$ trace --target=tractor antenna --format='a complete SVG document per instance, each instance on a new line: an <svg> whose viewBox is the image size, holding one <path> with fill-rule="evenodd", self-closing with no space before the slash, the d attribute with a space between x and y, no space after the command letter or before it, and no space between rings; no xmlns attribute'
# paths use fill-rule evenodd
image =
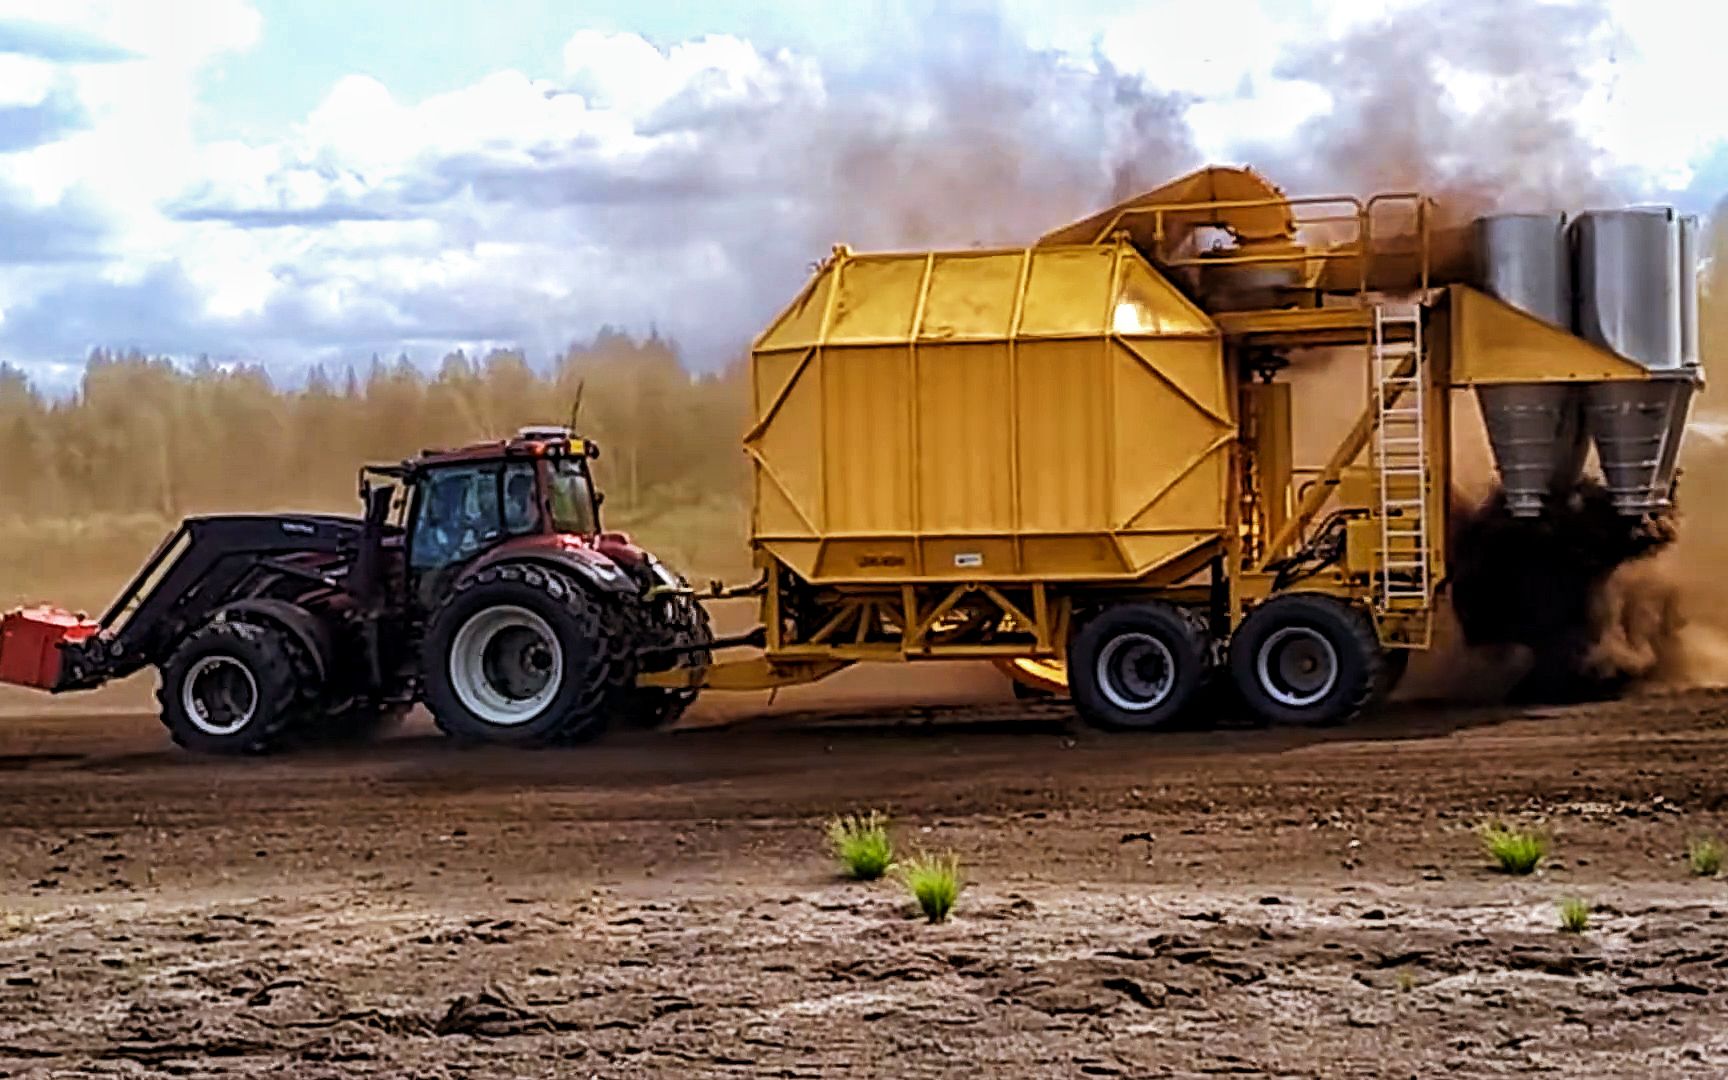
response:
<svg viewBox="0 0 1728 1080"><path fill-rule="evenodd" d="M571 407L568 427L572 433L578 432L578 419L585 386L585 380L579 380Z"/></svg>

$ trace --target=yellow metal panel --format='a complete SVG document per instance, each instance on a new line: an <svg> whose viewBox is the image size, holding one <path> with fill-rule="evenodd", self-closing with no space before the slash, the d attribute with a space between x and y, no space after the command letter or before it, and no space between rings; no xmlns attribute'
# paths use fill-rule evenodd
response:
<svg viewBox="0 0 1728 1080"><path fill-rule="evenodd" d="M916 559L914 541L908 536L832 539L826 543L815 568L815 575L825 579L868 580L902 580L915 575Z"/></svg>
<svg viewBox="0 0 1728 1080"><path fill-rule="evenodd" d="M820 529L786 493L779 478L758 465L757 509L755 527L759 534L774 536L815 536Z"/></svg>
<svg viewBox="0 0 1728 1080"><path fill-rule="evenodd" d="M1131 248L1122 248L1122 267L1111 313L1111 330L1120 335L1169 335L1190 334L1217 335L1217 328L1206 315L1153 270Z"/></svg>
<svg viewBox="0 0 1728 1080"><path fill-rule="evenodd" d="M1191 468L1158 494L1155 500L1144 506L1123 529L1128 532L1159 532L1169 530L1206 529L1221 531L1226 528L1225 496L1228 489L1229 435L1225 434L1216 447L1204 455L1198 455Z"/></svg>
<svg viewBox="0 0 1728 1080"><path fill-rule="evenodd" d="M1096 334L1103 332L1117 250L1112 247L1042 249L1033 253L1019 332L1030 336Z"/></svg>
<svg viewBox="0 0 1728 1080"><path fill-rule="evenodd" d="M918 332L921 339L943 339L980 338L1001 340L1010 334L1017 289L1026 254L1018 251L977 255L941 255L934 259L923 317Z"/></svg>
<svg viewBox="0 0 1728 1080"><path fill-rule="evenodd" d="M1217 533L1210 531L1196 531L1128 536L1122 538L1122 545L1129 557L1131 567L1137 574L1154 568L1216 538Z"/></svg>
<svg viewBox="0 0 1728 1080"><path fill-rule="evenodd" d="M1641 367L1587 341L1467 286L1453 285L1449 292L1451 311L1450 343L1452 380L1455 385L1560 381L1645 380L1649 374Z"/></svg>
<svg viewBox="0 0 1728 1080"><path fill-rule="evenodd" d="M924 564L926 576L967 580L1011 575L1017 573L1014 541L1007 537L973 537L967 538L941 537L924 540Z"/></svg>
<svg viewBox="0 0 1728 1080"><path fill-rule="evenodd" d="M1337 502L1340 507L1370 507L1376 505L1377 501L1375 497L1376 481L1374 472L1367 466L1352 466L1341 471L1337 488Z"/></svg>
<svg viewBox="0 0 1728 1080"><path fill-rule="evenodd" d="M823 427L826 527L830 532L905 532L911 530L911 460L910 385L904 346L829 347L819 357L825 421Z"/></svg>
<svg viewBox="0 0 1728 1080"><path fill-rule="evenodd" d="M918 368L919 468L917 521L924 531L996 530L1005 532L1013 529L1011 460L1009 348L1005 343L920 346Z"/></svg>
<svg viewBox="0 0 1728 1080"><path fill-rule="evenodd" d="M833 275L832 263L821 271L798 297L760 337L755 346L757 350L771 350L801 348L816 344L819 340L822 320L826 311Z"/></svg>
<svg viewBox="0 0 1728 1080"><path fill-rule="evenodd" d="M1017 362L1021 528L1027 531L1097 532L1107 529L1110 455L1107 358L1102 338L1020 342Z"/></svg>
<svg viewBox="0 0 1728 1080"><path fill-rule="evenodd" d="M769 420L747 445L758 454L757 474L762 521L758 525L764 532L806 532L821 527L822 481L823 402L819 389L819 359L805 360L805 350L794 354L758 354L756 388L759 405L758 421Z"/></svg>
<svg viewBox="0 0 1728 1080"><path fill-rule="evenodd" d="M843 261L837 270L839 283L826 336L828 343L903 341L909 338L926 267L926 255L857 256Z"/></svg>
<svg viewBox="0 0 1728 1080"><path fill-rule="evenodd" d="M819 282L764 336L753 356L756 422L745 443L756 463L757 495L752 534L760 546L801 576L818 581L1173 579L1190 572L1228 527L1228 468L1236 402L1215 326L1128 247L854 256L842 251L818 276L833 281L824 305ZM794 347L815 325L820 344Z"/></svg>
<svg viewBox="0 0 1728 1080"><path fill-rule="evenodd" d="M1255 524L1263 543L1278 532L1291 515L1294 507L1293 462L1292 386L1285 383L1248 383L1242 387L1244 432L1249 440L1248 454L1254 468L1259 499L1258 510L1260 517Z"/></svg>
<svg viewBox="0 0 1728 1080"><path fill-rule="evenodd" d="M1026 576L1044 578L1083 577L1109 578L1125 575L1129 569L1120 552L1109 536L1101 534L1050 536L1027 535L1022 541L1022 565Z"/></svg>
<svg viewBox="0 0 1728 1080"><path fill-rule="evenodd" d="M815 540L795 540L775 539L763 541L763 545L776 558L805 579L815 579L816 566L821 552L822 542Z"/></svg>
<svg viewBox="0 0 1728 1080"><path fill-rule="evenodd" d="M1119 528L1160 529L1170 527L1223 529L1225 520L1224 465L1234 431L1225 387L1220 346L1216 339L1182 340L1142 339L1131 344L1114 343L1110 351L1114 384L1114 479L1109 520ZM1188 497L1173 503L1168 496L1179 483Z"/></svg>
<svg viewBox="0 0 1728 1080"><path fill-rule="evenodd" d="M1292 212L1280 188L1250 169L1209 165L1075 223L1050 232L1039 241L1040 245L1096 243L1106 240L1115 229L1128 229L1144 247L1153 248L1158 237L1153 234L1154 215L1144 212L1155 207L1223 202L1223 207L1191 211L1164 212L1167 228L1177 221L1188 225L1211 220L1227 225L1248 240L1294 237L1296 228Z"/></svg>

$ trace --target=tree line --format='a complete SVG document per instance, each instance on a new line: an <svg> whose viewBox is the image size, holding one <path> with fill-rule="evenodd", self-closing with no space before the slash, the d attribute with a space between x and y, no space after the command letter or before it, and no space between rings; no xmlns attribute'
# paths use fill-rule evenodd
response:
<svg viewBox="0 0 1728 1080"><path fill-rule="evenodd" d="M748 380L741 363L714 375L691 375L668 340L605 331L568 349L543 371L517 351L499 350L474 359L455 351L430 375L403 357L333 374L314 367L301 387L279 386L261 366L198 362L187 367L132 351L92 351L78 391L63 400L44 396L15 368L0 364L0 518L67 518L143 514L171 520L190 513L251 509L354 510L356 468L363 462L396 460L421 450L509 435L526 424L566 423L581 392L580 429L602 445L601 478L608 490L608 510L627 517L717 498L742 500L749 475L737 441L746 424Z"/></svg>

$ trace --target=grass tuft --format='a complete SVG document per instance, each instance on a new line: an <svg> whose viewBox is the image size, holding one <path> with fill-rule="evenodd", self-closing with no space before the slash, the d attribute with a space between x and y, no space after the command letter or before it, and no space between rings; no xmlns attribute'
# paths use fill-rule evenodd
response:
<svg viewBox="0 0 1728 1080"><path fill-rule="evenodd" d="M1558 905L1560 918L1560 929L1565 933L1583 934L1589 926L1591 911L1590 905L1585 900L1575 897L1569 897L1561 900Z"/></svg>
<svg viewBox="0 0 1728 1080"><path fill-rule="evenodd" d="M1695 839L1689 843L1687 854L1688 865L1693 875L1701 877L1717 877L1721 871L1724 854L1724 845L1714 837L1704 837Z"/></svg>
<svg viewBox="0 0 1728 1080"><path fill-rule="evenodd" d="M962 886L958 857L951 852L941 856L921 855L911 861L903 868L902 877L909 892L928 921L932 923L939 923L946 920L953 908Z"/></svg>
<svg viewBox="0 0 1728 1080"><path fill-rule="evenodd" d="M839 862L844 875L856 880L869 881L881 878L893 866L893 846L888 830L888 819L875 810L863 815L845 815L830 819L825 828L833 854Z"/></svg>
<svg viewBox="0 0 1728 1080"><path fill-rule="evenodd" d="M1501 871L1512 874L1527 875L1534 871L1549 850L1548 839L1536 833L1507 828L1501 825L1482 825L1477 832L1485 851L1497 864Z"/></svg>

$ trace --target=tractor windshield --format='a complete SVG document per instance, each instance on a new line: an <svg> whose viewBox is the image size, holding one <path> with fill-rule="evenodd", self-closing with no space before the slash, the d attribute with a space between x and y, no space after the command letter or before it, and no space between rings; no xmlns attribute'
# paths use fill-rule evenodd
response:
<svg viewBox="0 0 1728 1080"><path fill-rule="evenodd" d="M584 461L565 459L554 462L551 469L550 502L554 526L559 533L591 534L598 531L598 519L592 487Z"/></svg>

